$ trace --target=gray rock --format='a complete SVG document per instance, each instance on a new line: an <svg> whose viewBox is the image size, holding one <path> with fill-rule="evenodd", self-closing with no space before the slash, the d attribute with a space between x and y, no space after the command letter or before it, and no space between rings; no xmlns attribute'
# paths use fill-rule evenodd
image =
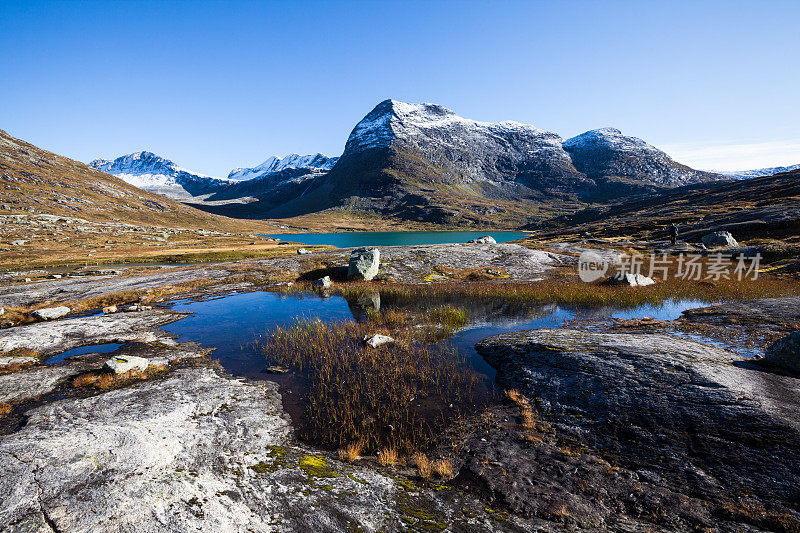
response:
<svg viewBox="0 0 800 533"><path fill-rule="evenodd" d="M333 285L329 276L325 276L312 282L312 287L315 288L325 289L329 288Z"/></svg>
<svg viewBox="0 0 800 533"><path fill-rule="evenodd" d="M652 285L656 283L653 279L640 274L620 273L610 277L604 281L605 284L635 287Z"/></svg>
<svg viewBox="0 0 800 533"><path fill-rule="evenodd" d="M373 348L376 348L385 344L389 344L395 342L393 338L389 336L380 334L375 334L371 335L366 335L363 339L365 343Z"/></svg>
<svg viewBox="0 0 800 533"><path fill-rule="evenodd" d="M303 255L312 254L313 252L304 248L300 248L297 250L297 254L299 255Z"/></svg>
<svg viewBox="0 0 800 533"><path fill-rule="evenodd" d="M270 381L252 382L227 378L208 368L179 368L164 380L147 382L89 397L58 400L26 411L26 425L12 434L0 436L0 523L5 531L121 531L143 533L158 531L353 531L404 530L411 519L420 527L451 523L456 531L491 531L498 523L481 502L450 487L433 488L399 480L370 468L344 464L301 446L293 440L289 417L282 409L278 385ZM502 526L510 531L555 530L542 520L523 520L510 514ZM410 518L408 508L418 512ZM435 518L419 518L423 513Z"/></svg>
<svg viewBox="0 0 800 533"><path fill-rule="evenodd" d="M785 337L778 340L768 347L765 353L765 359L774 364L795 371L800 372L800 329Z"/></svg>
<svg viewBox="0 0 800 533"><path fill-rule="evenodd" d="M468 244L497 244L496 240L491 236L487 235L485 236L467 241Z"/></svg>
<svg viewBox="0 0 800 533"><path fill-rule="evenodd" d="M57 354L76 347L108 343L122 343L130 341L145 343L157 342L173 346L177 343L169 334L154 327L174 321L182 315L176 313L160 311L152 312L119 316L100 315L88 317L82 317L54 322L38 322L0 331L0 352L7 352L17 349L32 349L44 356Z"/></svg>
<svg viewBox="0 0 800 533"><path fill-rule="evenodd" d="M3 316L5 312L5 311L4 307L0 307L0 316Z"/></svg>
<svg viewBox="0 0 800 533"><path fill-rule="evenodd" d="M123 374L132 370L146 371L150 364L150 360L141 357L131 356L115 356L105 362L104 368L117 374Z"/></svg>
<svg viewBox="0 0 800 533"><path fill-rule="evenodd" d="M725 350L691 340L660 334L620 334L543 329L498 335L478 343L477 350L498 372L497 380L505 388L515 388L536 402L537 409L559 437L557 442L570 441L583 448L582 457L613 457L619 467L651 473L641 486L634 507L684 500L684 504L663 507L669 521L716 522L708 510L721 509L744 486L750 496L766 505L788 500L800 482L800 405L796 378L768 372ZM625 485L609 485L608 476L600 475L591 483L597 490L608 491L602 508L574 487L571 475L560 475L541 448L498 443L487 451L478 441L465 444L472 449L462 474L476 476L496 494L519 512L536 512L544 502L564 501L569 514L587 526L606 515L616 499L630 503ZM495 470L481 469L481 460L501 456L505 478ZM578 458L562 472L584 471ZM772 435L769 445L758 444L768 435Z"/></svg>
<svg viewBox="0 0 800 533"><path fill-rule="evenodd" d="M71 311L69 307L63 306L59 306L60 307L38 309L32 312L32 316L41 320L52 320L60 318L67 315Z"/></svg>
<svg viewBox="0 0 800 533"><path fill-rule="evenodd" d="M360 248L352 251L350 256L348 268L348 279L355 280L372 280L378 273L380 262L380 251L376 248Z"/></svg>
<svg viewBox="0 0 800 533"><path fill-rule="evenodd" d="M726 247L738 247L739 245L730 232L726 231L717 231L702 237L702 243L709 248Z"/></svg>
<svg viewBox="0 0 800 533"><path fill-rule="evenodd" d="M14 246L21 246L27 244L28 241L26 240L12 240L14 241L10 241L10 244Z"/></svg>

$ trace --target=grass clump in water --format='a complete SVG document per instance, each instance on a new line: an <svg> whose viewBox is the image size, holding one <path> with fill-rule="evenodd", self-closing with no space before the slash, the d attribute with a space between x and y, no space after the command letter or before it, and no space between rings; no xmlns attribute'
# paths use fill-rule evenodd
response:
<svg viewBox="0 0 800 533"><path fill-rule="evenodd" d="M426 446L443 424L457 416L461 407L471 403L479 378L453 348L428 342L418 338L409 330L392 333L396 342L376 349L365 346L363 339L366 334L376 333L374 324L346 322L327 324L317 321L299 321L288 327L276 329L267 340L258 344L269 365L285 366L306 377L309 382L309 392L299 430L300 437L313 443L339 449L357 442L365 450L377 451L384 447L407 455ZM387 464L393 462L387 455Z"/></svg>

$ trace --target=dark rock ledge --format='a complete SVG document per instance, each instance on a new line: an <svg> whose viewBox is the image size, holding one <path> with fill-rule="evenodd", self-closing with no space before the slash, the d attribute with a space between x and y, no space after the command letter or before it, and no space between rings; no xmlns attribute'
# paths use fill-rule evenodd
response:
<svg viewBox="0 0 800 533"><path fill-rule="evenodd" d="M800 376L773 372L770 368L696 341L660 334L609 334L557 329L503 334L482 341L476 348L499 372L498 377L506 388L517 388L529 399L549 429L543 432L541 444L521 440L511 407L501 414L493 430L477 431L463 443L466 452L460 478L525 516L560 516L577 527L597 527L629 531L631 519L670 529L716 528L726 531L761 530L794 530L800 522L797 510L800 494Z"/></svg>

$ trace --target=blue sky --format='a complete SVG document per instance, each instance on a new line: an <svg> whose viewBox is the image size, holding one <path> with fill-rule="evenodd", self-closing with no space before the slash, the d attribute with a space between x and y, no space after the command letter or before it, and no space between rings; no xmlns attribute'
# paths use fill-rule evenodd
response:
<svg viewBox="0 0 800 533"><path fill-rule="evenodd" d="M610 125L666 149L679 160L701 168L734 169L800 163L800 1L727 1L365 2L57 2L1 0L0 5L0 99L0 128L39 146L84 161L148 149L193 170L223 176L233 167L256 165L271 155L317 152L339 155L351 129L374 105L385 98L442 104L463 116L482 121L518 120L568 136Z"/></svg>

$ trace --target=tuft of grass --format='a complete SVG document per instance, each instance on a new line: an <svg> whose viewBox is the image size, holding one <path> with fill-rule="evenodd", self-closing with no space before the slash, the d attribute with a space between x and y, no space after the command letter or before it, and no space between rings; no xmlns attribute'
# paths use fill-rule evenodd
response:
<svg viewBox="0 0 800 533"><path fill-rule="evenodd" d="M357 443L352 443L338 450L338 453L340 460L350 463L352 463L360 459L363 446L363 444L359 442L355 442Z"/></svg>
<svg viewBox="0 0 800 533"><path fill-rule="evenodd" d="M399 460L398 454L396 450L391 448L383 448L378 451L377 459L379 464L384 467L389 466L393 467L397 465Z"/></svg>
<svg viewBox="0 0 800 533"><path fill-rule="evenodd" d="M376 351L365 346L362 339L366 334L376 332L373 324L346 322L328 324L318 321L299 321L286 328L278 326L266 340L258 343L255 348L263 353L268 366L285 366L307 377L310 389L298 433L300 437L316 444L338 448L359 442L366 451L389 448L407 453L423 448L431 442L438 430L459 415L462 406L471 406L476 385L480 383L480 379L455 349L416 338L412 329L391 333L396 342Z"/></svg>
<svg viewBox="0 0 800 533"><path fill-rule="evenodd" d="M432 474L433 464L427 457L424 453L417 452L412 456L412 460L416 466L419 476L424 479L430 479Z"/></svg>
<svg viewBox="0 0 800 533"><path fill-rule="evenodd" d="M453 477L453 468L451 462L446 459L442 458L434 461L432 465L433 472L437 473L437 476L443 479L449 479Z"/></svg>
<svg viewBox="0 0 800 533"><path fill-rule="evenodd" d="M12 406L8 403L4 402L0 402L0 416L3 416L11 412L12 408Z"/></svg>

